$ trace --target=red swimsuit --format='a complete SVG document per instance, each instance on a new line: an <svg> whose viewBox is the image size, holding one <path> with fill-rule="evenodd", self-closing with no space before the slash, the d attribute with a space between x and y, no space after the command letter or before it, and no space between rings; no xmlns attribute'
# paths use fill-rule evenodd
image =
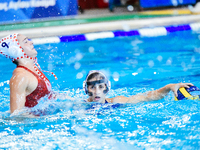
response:
<svg viewBox="0 0 200 150"><path fill-rule="evenodd" d="M35 90L30 94L26 96L26 100L25 105L27 107L33 107L38 104L38 100L43 97L51 93L51 85L49 81L45 75L40 71L40 72L44 77L44 79L43 79L38 75L32 71L27 68L23 66L17 66L17 68L23 68L28 71L32 73L37 79L38 80L38 84Z"/></svg>

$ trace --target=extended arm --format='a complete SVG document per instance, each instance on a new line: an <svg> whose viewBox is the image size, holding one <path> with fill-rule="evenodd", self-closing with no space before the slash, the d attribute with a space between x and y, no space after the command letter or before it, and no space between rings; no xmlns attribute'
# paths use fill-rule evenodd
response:
<svg viewBox="0 0 200 150"><path fill-rule="evenodd" d="M146 93L140 93L136 95L134 95L130 97L118 96L114 98L108 99L111 101L109 102L124 103L136 103L144 101L147 101L158 100L163 98L172 90L176 97L177 95L177 90L182 87L190 88L189 87L189 86L193 86L193 84L189 83L179 83L177 84L169 84L157 90L148 92Z"/></svg>

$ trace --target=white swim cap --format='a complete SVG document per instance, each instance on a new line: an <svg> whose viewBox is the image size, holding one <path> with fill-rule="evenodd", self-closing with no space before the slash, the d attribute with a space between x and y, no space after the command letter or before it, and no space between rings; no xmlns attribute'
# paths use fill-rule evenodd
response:
<svg viewBox="0 0 200 150"><path fill-rule="evenodd" d="M105 83L106 85L106 90L104 90L105 95L107 92L108 94L108 92L111 88L111 83L108 79L104 73L98 70L93 70L89 71L89 72L86 77L85 81L83 83L83 88L86 94L89 94L88 90L88 86L89 84L94 84ZM93 81L93 83L92 82L90 83L88 82L88 78L91 74L95 74L93 73L97 73L103 76L105 78L103 80Z"/></svg>
<svg viewBox="0 0 200 150"><path fill-rule="evenodd" d="M40 66L37 62L37 58L35 56L34 58L27 55L26 54L20 45L17 38L18 34L19 33L15 33L10 35L9 35L1 39L0 44L0 54L12 60L13 61L23 58L28 58L32 60L34 60L34 67L35 69L42 78L45 77L39 72L38 67L39 67L41 71L45 71L43 70L42 70ZM54 75L55 79L57 79L56 75L53 72L47 71L44 72L48 72Z"/></svg>
<svg viewBox="0 0 200 150"><path fill-rule="evenodd" d="M13 61L18 59L25 58L23 57L33 59L32 57L27 56L22 48L19 43L17 39L18 33L14 33L14 34L9 35L1 39L0 44L0 54L3 55L8 58L12 60Z"/></svg>

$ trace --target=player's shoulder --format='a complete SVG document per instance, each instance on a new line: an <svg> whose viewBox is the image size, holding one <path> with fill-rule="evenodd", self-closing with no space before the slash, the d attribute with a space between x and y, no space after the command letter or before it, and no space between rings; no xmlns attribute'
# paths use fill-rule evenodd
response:
<svg viewBox="0 0 200 150"><path fill-rule="evenodd" d="M15 82L23 82L21 83L28 81L29 77L30 77L28 72L26 70L22 70L22 68L17 68L13 71L12 76L10 80L10 83Z"/></svg>

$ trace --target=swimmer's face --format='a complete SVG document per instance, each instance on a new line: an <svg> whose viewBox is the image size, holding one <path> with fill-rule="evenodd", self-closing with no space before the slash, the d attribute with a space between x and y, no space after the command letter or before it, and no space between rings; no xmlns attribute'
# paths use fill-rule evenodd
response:
<svg viewBox="0 0 200 150"><path fill-rule="evenodd" d="M37 51L34 49L33 42L29 40L28 39L27 37L21 34L19 34L17 38L19 42L20 45L24 51L27 56L32 57L36 57L37 55Z"/></svg>
<svg viewBox="0 0 200 150"><path fill-rule="evenodd" d="M105 95L104 90L106 90L106 84L104 83L100 83L96 84L90 85L88 87L88 92L92 94L93 95L89 96L89 100L92 102L96 102L103 103L105 102L106 94ZM101 80L98 78L94 78L90 80L89 81L89 82Z"/></svg>

